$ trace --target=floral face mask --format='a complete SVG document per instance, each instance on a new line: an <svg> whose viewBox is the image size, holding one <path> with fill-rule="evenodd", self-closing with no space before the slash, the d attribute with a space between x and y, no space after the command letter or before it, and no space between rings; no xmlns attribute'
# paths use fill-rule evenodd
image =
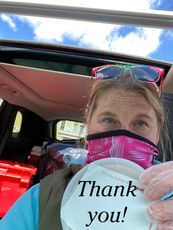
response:
<svg viewBox="0 0 173 230"><path fill-rule="evenodd" d="M130 132L131 131L123 130L114 130L116 131L111 131L93 134L87 136L88 146L88 151L87 158L85 162L85 164L87 164L94 161L99 159L106 158L114 157L127 159L136 163L144 168L144 169L149 167L153 165L153 158L159 154L159 150L157 146L150 141L140 136Z"/></svg>

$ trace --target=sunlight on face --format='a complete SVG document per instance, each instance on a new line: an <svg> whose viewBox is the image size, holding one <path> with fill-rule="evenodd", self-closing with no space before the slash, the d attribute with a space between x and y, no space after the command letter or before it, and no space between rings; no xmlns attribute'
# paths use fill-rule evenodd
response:
<svg viewBox="0 0 173 230"><path fill-rule="evenodd" d="M124 129L132 132L146 138L151 141L155 144L157 144L159 140L159 129L156 115L154 110L151 106L141 94L134 92L129 92L131 91L126 92L123 90L111 89L111 90L104 92L97 102L96 108L93 112L91 119L88 125L88 134L90 134L107 131L114 130Z"/></svg>

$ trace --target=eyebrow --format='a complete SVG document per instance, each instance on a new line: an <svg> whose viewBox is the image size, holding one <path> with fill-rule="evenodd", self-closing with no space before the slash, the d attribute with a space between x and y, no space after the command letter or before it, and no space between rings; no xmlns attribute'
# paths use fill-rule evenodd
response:
<svg viewBox="0 0 173 230"><path fill-rule="evenodd" d="M138 118L142 117L145 118L149 120L152 120L152 117L145 113L140 113L134 116L137 118L140 117ZM100 113L100 116L112 116L117 117L117 115L115 113L107 111L103 111L105 112Z"/></svg>
<svg viewBox="0 0 173 230"><path fill-rule="evenodd" d="M100 115L101 116L112 116L117 117L117 115L115 113L107 111L103 111L105 112L101 112Z"/></svg>
<svg viewBox="0 0 173 230"><path fill-rule="evenodd" d="M145 113L140 113L135 116L136 117L143 117L147 119L152 120L152 117Z"/></svg>

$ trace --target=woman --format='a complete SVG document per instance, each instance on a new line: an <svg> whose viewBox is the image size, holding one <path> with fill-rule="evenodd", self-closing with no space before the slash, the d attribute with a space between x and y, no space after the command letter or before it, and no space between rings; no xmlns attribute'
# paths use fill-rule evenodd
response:
<svg viewBox="0 0 173 230"><path fill-rule="evenodd" d="M139 177L145 185L144 193L148 199L156 201L153 205L149 207L149 213L159 224L159 229L173 229L173 200L169 199L165 201L159 201L163 195L173 189L173 182L172 178L173 170L173 162L168 162L150 167L153 163L154 158L159 152L157 146L159 142L165 155L166 151L163 144L164 138L165 119L164 110L154 83L144 83L135 79L131 75L123 72L121 77L117 79L96 81L93 86L87 108L86 116L88 136L88 146L89 152L85 164L89 163L99 158L110 157L110 146L104 145L99 153L93 144L95 140L99 138L104 139L108 137L114 138L120 135L126 138L132 138L137 143L137 147L142 143L145 151L147 149L148 153L141 153L141 157L135 157L139 156L139 152L135 152L135 154L131 156L131 146L127 146L126 153L120 156L134 161L143 167L148 169ZM20 198L1 221L0 226L0 230L22 229L33 230L62 229L60 218L60 212L61 200L65 189L69 181L75 173L74 167L59 170L58 172L43 179L40 184L34 186ZM116 152L111 156L116 157ZM101 133L100 138L98 133Z"/></svg>

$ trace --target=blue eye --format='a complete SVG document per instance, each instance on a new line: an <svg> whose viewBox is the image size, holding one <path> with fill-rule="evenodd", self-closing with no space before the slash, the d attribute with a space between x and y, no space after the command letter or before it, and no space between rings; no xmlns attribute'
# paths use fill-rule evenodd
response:
<svg viewBox="0 0 173 230"><path fill-rule="evenodd" d="M104 123L108 124L112 124L116 122L115 119L114 119L110 117L106 117L108 118L104 118L103 121Z"/></svg>
<svg viewBox="0 0 173 230"><path fill-rule="evenodd" d="M141 127L145 127L149 125L144 121L142 120L138 120L140 121L136 121L135 124L136 126Z"/></svg>

